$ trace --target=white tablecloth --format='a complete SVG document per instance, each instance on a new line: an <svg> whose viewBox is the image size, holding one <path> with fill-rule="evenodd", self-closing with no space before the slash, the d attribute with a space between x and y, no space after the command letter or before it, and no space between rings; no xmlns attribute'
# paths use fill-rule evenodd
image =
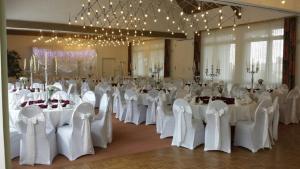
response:
<svg viewBox="0 0 300 169"><path fill-rule="evenodd" d="M228 105L229 108L230 120L231 125L235 125L237 121L249 120L253 120L256 107L257 107L257 105L254 101L253 103L245 105ZM193 117L199 119L206 121L206 112L208 105L206 104L192 104L192 103L190 104L193 112Z"/></svg>
<svg viewBox="0 0 300 169"><path fill-rule="evenodd" d="M56 108L57 109L43 109L43 112L47 121L52 127L56 127L61 126L70 122L74 108L64 108L60 109ZM16 122L17 122L20 111L20 109L13 109L15 110L10 110L9 113L10 127L15 128L16 128Z"/></svg>

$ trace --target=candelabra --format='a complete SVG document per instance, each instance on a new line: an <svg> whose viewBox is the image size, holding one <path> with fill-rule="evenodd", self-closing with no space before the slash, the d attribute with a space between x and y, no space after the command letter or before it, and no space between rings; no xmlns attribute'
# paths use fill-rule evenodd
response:
<svg viewBox="0 0 300 169"><path fill-rule="evenodd" d="M247 73L250 73L251 75L251 91L253 91L254 85L254 74L258 73L259 72L259 68L257 65L255 69L255 66L256 65L252 64L250 69L250 67L247 67Z"/></svg>
<svg viewBox="0 0 300 169"><path fill-rule="evenodd" d="M157 77L157 82L159 82L160 78L160 72L162 69L162 67L158 65L155 65L153 70L151 67L149 70L154 76L155 77Z"/></svg>
<svg viewBox="0 0 300 169"><path fill-rule="evenodd" d="M211 71L209 74L209 70L207 67L205 72L206 76L209 76L211 78L212 82L214 78L220 75L220 68L216 68L214 71L214 65L211 65Z"/></svg>

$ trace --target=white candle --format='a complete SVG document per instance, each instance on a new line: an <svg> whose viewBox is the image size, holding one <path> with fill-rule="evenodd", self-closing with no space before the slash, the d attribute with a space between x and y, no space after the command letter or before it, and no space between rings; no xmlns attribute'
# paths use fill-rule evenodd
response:
<svg viewBox="0 0 300 169"><path fill-rule="evenodd" d="M34 72L36 72L36 58L33 54L33 62Z"/></svg>
<svg viewBox="0 0 300 169"><path fill-rule="evenodd" d="M58 68L57 57L55 57L55 68L56 76L58 72Z"/></svg>
<svg viewBox="0 0 300 169"><path fill-rule="evenodd" d="M26 58L24 58L24 66L23 64L24 68L24 72L26 69Z"/></svg>
<svg viewBox="0 0 300 169"><path fill-rule="evenodd" d="M32 73L33 67L33 60L31 56L30 61L30 70Z"/></svg>
<svg viewBox="0 0 300 169"><path fill-rule="evenodd" d="M47 68L47 52L45 55L45 71Z"/></svg>

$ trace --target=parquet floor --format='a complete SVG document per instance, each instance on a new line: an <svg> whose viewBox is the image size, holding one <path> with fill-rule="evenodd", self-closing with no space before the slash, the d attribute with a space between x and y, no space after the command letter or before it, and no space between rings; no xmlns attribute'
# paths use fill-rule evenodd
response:
<svg viewBox="0 0 300 169"><path fill-rule="evenodd" d="M65 157L59 156L55 159L52 166L46 166L36 165L35 167L21 166L18 165L18 160L13 160L13 169L20 169L32 168L37 169L42 168L65 169L300 169L300 125L279 125L279 139L271 150L267 149L261 150L255 154L243 148L237 147L232 147L232 153L228 154L214 151L208 152L203 152L203 145L194 150L189 150L184 148L170 147L171 139L159 140L159 136L155 132L154 126L135 126L114 121L114 143L106 150L97 150L95 155L85 156L72 162L67 161Z"/></svg>

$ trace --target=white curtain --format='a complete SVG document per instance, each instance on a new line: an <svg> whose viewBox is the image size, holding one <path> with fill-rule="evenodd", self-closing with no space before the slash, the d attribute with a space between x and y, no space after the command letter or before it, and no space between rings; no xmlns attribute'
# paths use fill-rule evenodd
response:
<svg viewBox="0 0 300 169"><path fill-rule="evenodd" d="M47 63L49 75L54 75L57 69L57 74L60 76L80 76L85 77L88 75L92 75L94 71L96 60L97 54L95 49L51 49L40 47L33 47L33 55L37 57L37 61L39 66L43 66L44 69L45 65L45 58L47 58ZM40 70L41 72L44 70ZM57 67L56 65L57 62Z"/></svg>
<svg viewBox="0 0 300 169"><path fill-rule="evenodd" d="M279 20L255 24L251 24L249 29L248 25L237 27L236 31L234 31L230 28L212 31L210 35L203 32L202 41L202 71L203 81L210 78L204 74L207 67L210 73L210 65L212 64L216 66L220 65L221 73L218 79L228 82L239 83L246 85L250 85L251 75L247 72L247 68L253 64L255 70L257 66L259 70L254 76L255 81L262 78L269 87L274 87L282 83L283 41L283 19Z"/></svg>
<svg viewBox="0 0 300 169"><path fill-rule="evenodd" d="M212 73L216 73L217 68L221 69L220 75L216 78L228 82L232 81L235 67L235 49L236 47L235 42L235 38L232 32L228 31L217 31L212 35L203 35L202 42L203 47L202 54L202 59L201 63L203 63L202 70L202 76L204 80L210 80L211 77L206 75L206 71L208 70L208 74Z"/></svg>
<svg viewBox="0 0 300 169"><path fill-rule="evenodd" d="M159 67L161 68L160 73L160 77L164 77L164 49L165 47L164 40L150 40L152 41L147 41L142 44L134 46L132 46L132 66L133 74L134 76L138 76L149 77L153 75L152 71L153 72L155 67Z"/></svg>

